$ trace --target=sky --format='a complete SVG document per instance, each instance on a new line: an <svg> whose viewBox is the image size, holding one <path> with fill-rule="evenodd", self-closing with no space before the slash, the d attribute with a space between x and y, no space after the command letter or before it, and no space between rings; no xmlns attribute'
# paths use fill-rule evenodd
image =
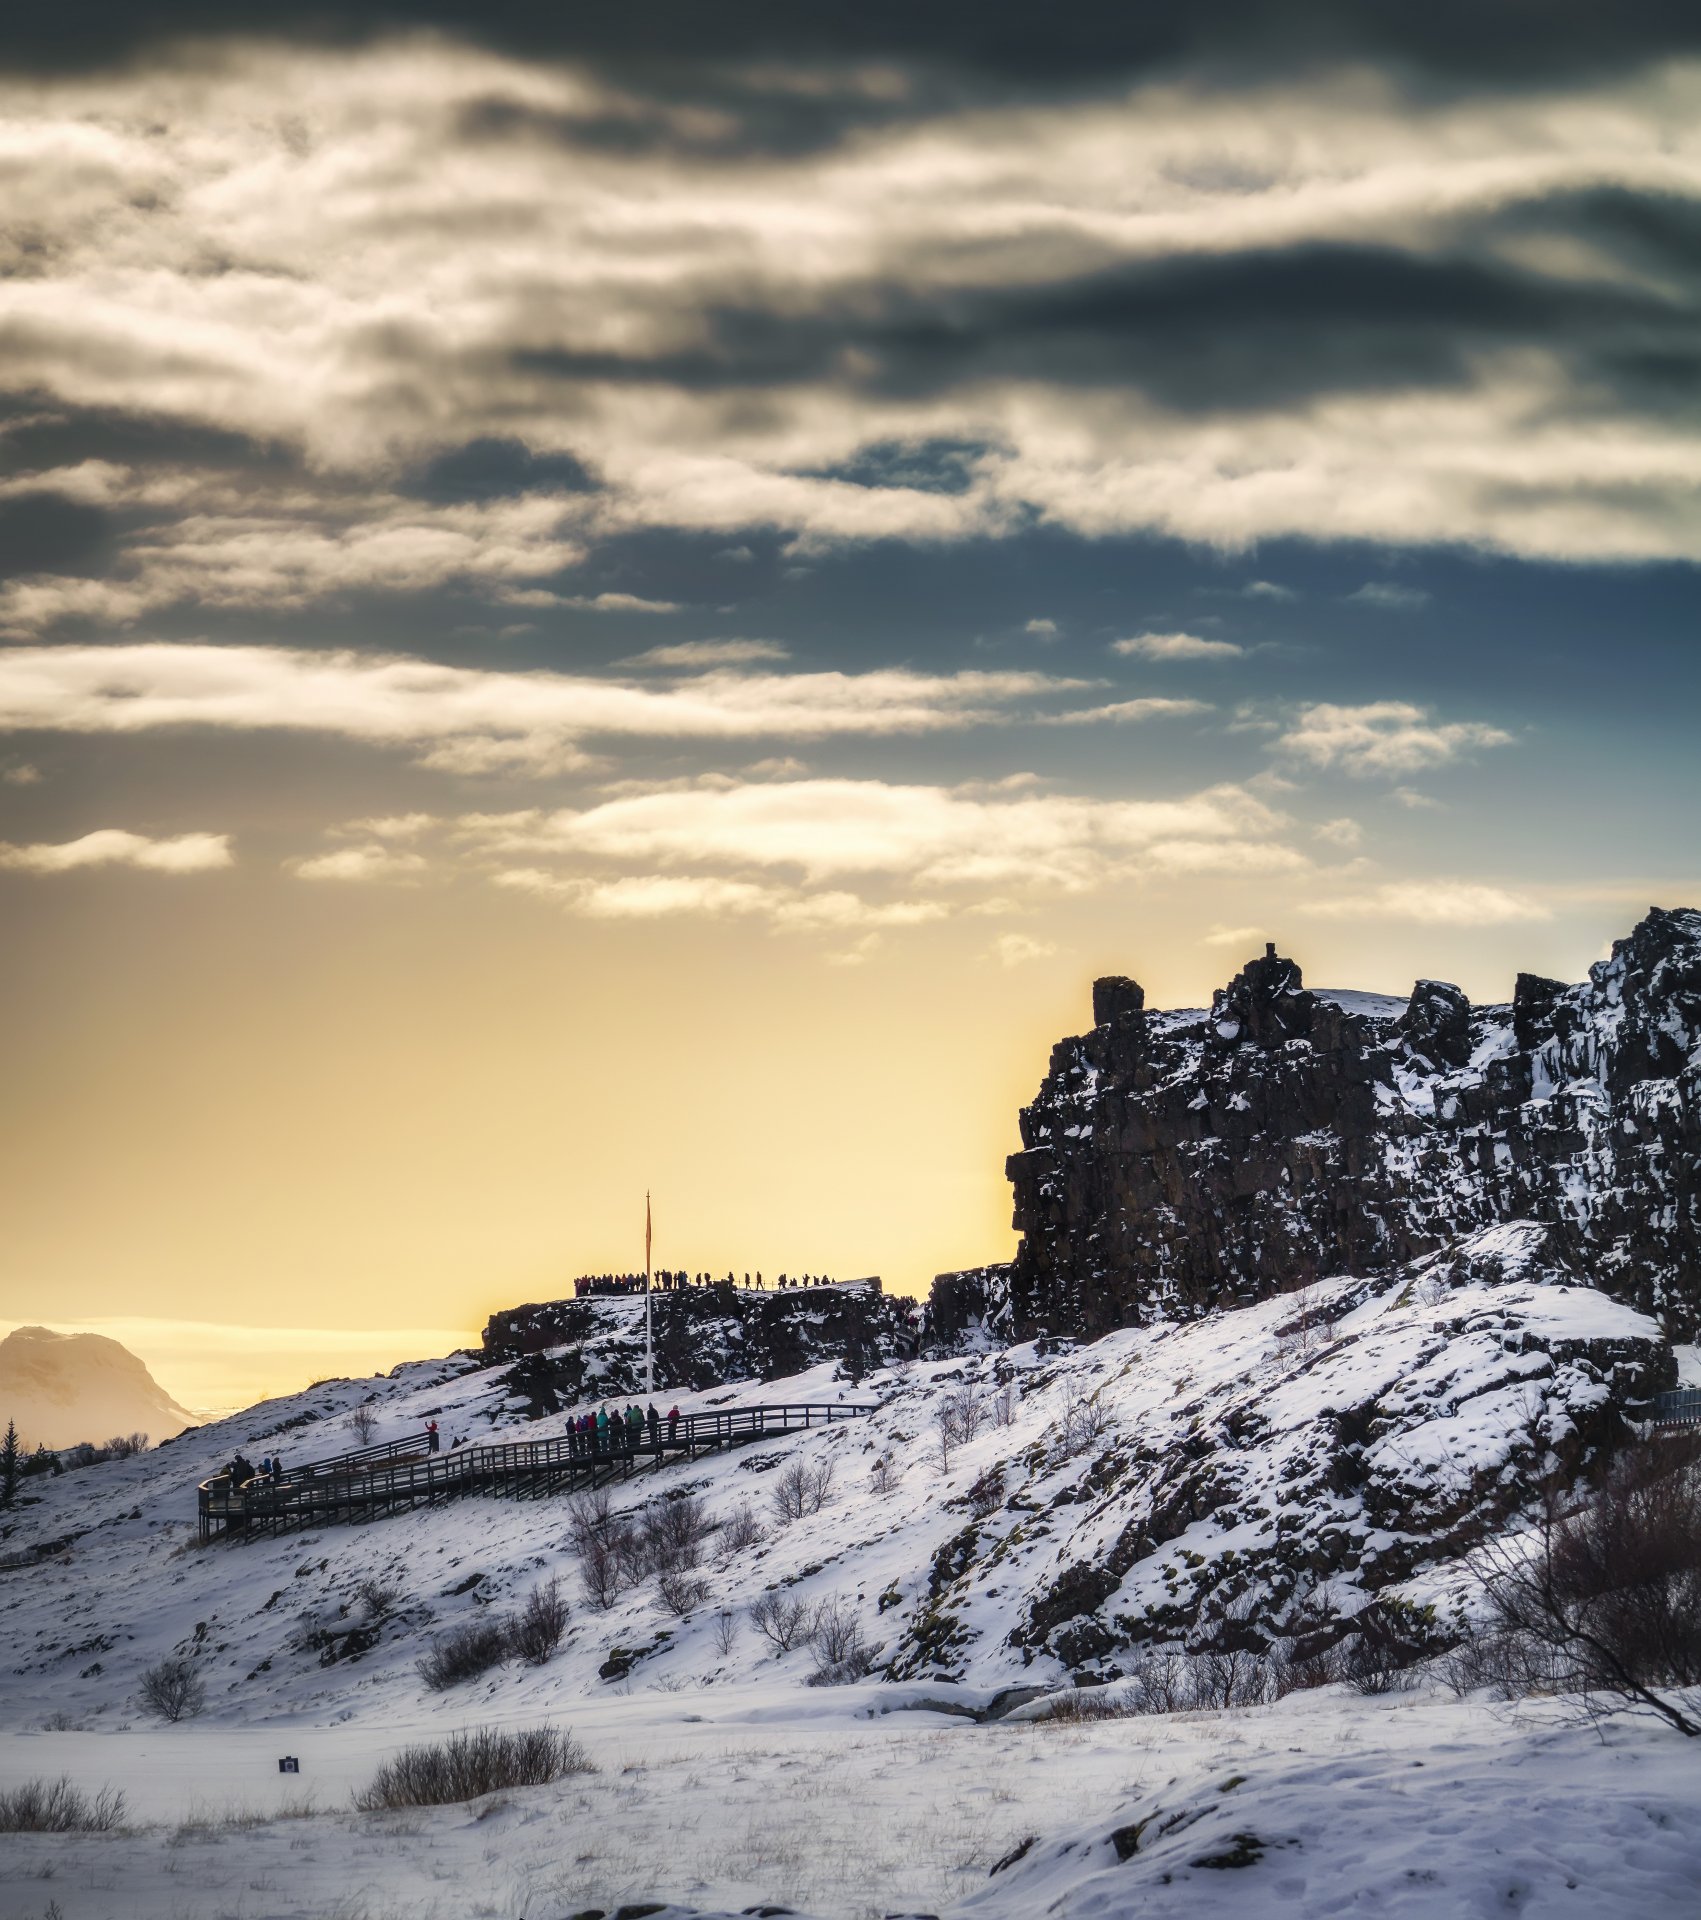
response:
<svg viewBox="0 0 1701 1920"><path fill-rule="evenodd" d="M1056 1038L1087 1026L1094 974L1133 973L1156 1004L1196 1005L1272 939L1317 983L1400 992L1430 976L1503 1000L1518 969L1577 979L1649 907L1700 903L1701 16L1687 6L1498 0L1373 9L1297 0L1135 8L402 5L230 10L167 4L32 10L0 31L0 1320L126 1328L199 1405L432 1349L492 1312L640 1260L647 1189L661 1265L882 1276L897 1290L1013 1250L1003 1161Z"/></svg>

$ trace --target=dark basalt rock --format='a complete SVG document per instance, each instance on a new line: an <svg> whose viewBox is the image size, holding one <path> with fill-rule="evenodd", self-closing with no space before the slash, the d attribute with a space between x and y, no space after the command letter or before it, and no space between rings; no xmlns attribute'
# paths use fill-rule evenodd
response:
<svg viewBox="0 0 1701 1920"><path fill-rule="evenodd" d="M1036 1100L1020 1114L1022 1149L1007 1162L1022 1245L1009 1273L958 1277L952 1319L983 1318L1009 1338L1044 1332L1091 1337L1117 1327L1250 1302L1328 1274L1379 1274L1495 1223L1529 1219L1547 1227L1545 1260L1644 1310L1664 1316L1672 1338L1693 1340L1701 1329L1701 912L1654 910L1577 986L1519 974L1513 1005L1475 1008L1449 984L1419 981L1403 1014L1306 990L1298 966L1269 948L1216 994L1209 1012L1154 1012L1132 979L1095 982L1093 1031L1058 1043Z"/></svg>

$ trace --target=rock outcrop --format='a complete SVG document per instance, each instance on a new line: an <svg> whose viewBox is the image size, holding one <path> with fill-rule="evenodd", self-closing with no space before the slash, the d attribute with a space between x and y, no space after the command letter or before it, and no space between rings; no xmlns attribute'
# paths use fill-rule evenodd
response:
<svg viewBox="0 0 1701 1920"><path fill-rule="evenodd" d="M1020 1115L1023 1149L1008 1162L1022 1244L1005 1283L988 1284L992 1325L1011 1338L1043 1331L1080 1336L1252 1302L1325 1276L1384 1274L1483 1228L1521 1220L1541 1225L1545 1278L1580 1280L1661 1319L1672 1339L1693 1340L1701 1329L1701 912L1654 910L1577 986L1520 973L1511 1004L1474 1008L1454 985L1419 980L1408 1002L1305 988L1299 966L1270 947L1217 993L1209 1011L1152 1012L1137 982L1117 977L1095 983L1093 1031L1058 1043L1036 1100Z"/></svg>
<svg viewBox="0 0 1701 1920"><path fill-rule="evenodd" d="M775 1291L754 1291L723 1284L652 1295L656 1391L698 1390L731 1381L779 1379L830 1360L840 1362L854 1380L915 1347L914 1302L885 1297L875 1281ZM625 1399L641 1390L644 1360L643 1299L630 1296L565 1300L507 1309L492 1316L483 1334L487 1362L516 1361L508 1380L536 1415L607 1397Z"/></svg>

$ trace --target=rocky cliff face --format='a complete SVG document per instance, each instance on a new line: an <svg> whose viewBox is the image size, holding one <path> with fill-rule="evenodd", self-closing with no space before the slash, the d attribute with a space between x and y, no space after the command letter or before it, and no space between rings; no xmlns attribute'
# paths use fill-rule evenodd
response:
<svg viewBox="0 0 1701 1920"><path fill-rule="evenodd" d="M751 1291L724 1284L652 1295L656 1391L681 1392L738 1380L782 1378L829 1360L842 1362L848 1378L857 1379L915 1346L914 1303L885 1297L876 1283L850 1283L780 1292ZM643 1298L631 1296L537 1303L493 1314L483 1334L484 1353L490 1362L514 1360L508 1380L535 1415L606 1398L626 1399L641 1389L644 1360Z"/></svg>
<svg viewBox="0 0 1701 1920"><path fill-rule="evenodd" d="M1085 1335L1252 1302L1325 1276L1383 1274L1497 1223L1539 1224L1545 1278L1582 1280L1663 1319L1672 1339L1693 1340L1701 1328L1701 912L1654 910L1577 986L1520 974L1512 1004L1474 1008L1455 986L1419 980L1408 1002L1304 988L1299 967L1270 948L1217 994L1209 1011L1154 1012L1132 979L1095 982L1093 1031L1058 1043L1037 1098L1021 1115L1023 1147L1008 1163L1022 1245L1004 1287L989 1288L993 1324L1015 1338L1041 1331Z"/></svg>

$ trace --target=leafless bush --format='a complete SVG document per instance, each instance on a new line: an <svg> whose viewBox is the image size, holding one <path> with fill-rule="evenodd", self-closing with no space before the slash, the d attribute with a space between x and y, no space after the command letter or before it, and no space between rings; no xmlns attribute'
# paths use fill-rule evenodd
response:
<svg viewBox="0 0 1701 1920"><path fill-rule="evenodd" d="M1103 1436L1109 1425L1108 1411L1096 1398L1085 1395L1077 1388L1071 1388L1066 1398L1056 1433L1056 1450L1063 1458L1074 1458Z"/></svg>
<svg viewBox="0 0 1701 1920"><path fill-rule="evenodd" d="M425 1654L417 1661L417 1670L425 1686L439 1692L466 1680L476 1678L503 1661L509 1652L508 1623L498 1618L479 1619L435 1636Z"/></svg>
<svg viewBox="0 0 1701 1920"><path fill-rule="evenodd" d="M805 1491L807 1513L818 1513L829 1503L836 1475L837 1460L832 1454L822 1454L807 1472Z"/></svg>
<svg viewBox="0 0 1701 1920"><path fill-rule="evenodd" d="M1294 1316L1277 1330L1278 1351L1287 1360L1308 1360L1330 1343L1334 1336L1334 1322L1318 1288L1313 1285L1305 1285L1294 1290L1291 1296L1296 1310Z"/></svg>
<svg viewBox="0 0 1701 1920"><path fill-rule="evenodd" d="M981 1474L971 1486L966 1497L971 1511L976 1518L987 1518L1002 1504L1006 1489L1005 1471L1002 1463L995 1463Z"/></svg>
<svg viewBox="0 0 1701 1920"><path fill-rule="evenodd" d="M1133 1699L1109 1696L1104 1688L1087 1687L1074 1689L1050 1697L1042 1703L1035 1717L1046 1722L1085 1723L1132 1716L1145 1710Z"/></svg>
<svg viewBox="0 0 1701 1920"><path fill-rule="evenodd" d="M351 1429L363 1448L371 1443L377 1422L376 1411L370 1403L363 1402L351 1409L349 1416Z"/></svg>
<svg viewBox="0 0 1701 1920"><path fill-rule="evenodd" d="M691 1568L700 1564L703 1544L715 1530L717 1524L704 1501L698 1496L685 1494L657 1502L647 1509L641 1523L645 1553L649 1566L665 1571Z"/></svg>
<svg viewBox="0 0 1701 1920"><path fill-rule="evenodd" d="M976 1437L982 1424L985 1411L984 1405L973 1384L965 1383L952 1390L944 1399L943 1407L955 1431L955 1437L958 1443L966 1444Z"/></svg>
<svg viewBox="0 0 1701 1920"><path fill-rule="evenodd" d="M173 1723L199 1715L205 1704L205 1687L191 1660L179 1657L165 1659L144 1671L139 1684L140 1700L146 1709Z"/></svg>
<svg viewBox="0 0 1701 1920"><path fill-rule="evenodd" d="M1187 1661L1174 1651L1161 1650L1147 1655L1134 1673L1132 1699L1139 1712L1150 1714L1166 1714L1182 1710L1192 1699L1191 1678Z"/></svg>
<svg viewBox="0 0 1701 1920"><path fill-rule="evenodd" d="M533 1588L508 1631L509 1646L516 1656L535 1667L545 1664L558 1649L570 1617L570 1609L557 1578L552 1577Z"/></svg>
<svg viewBox="0 0 1701 1920"><path fill-rule="evenodd" d="M1338 1647L1331 1645L1315 1645L1301 1642L1271 1653L1271 1681L1273 1697L1280 1699L1294 1692L1317 1689L1334 1683L1343 1677L1341 1652Z"/></svg>
<svg viewBox="0 0 1701 1920"><path fill-rule="evenodd" d="M809 1637L815 1668L811 1684L822 1685L843 1684L865 1677L874 1665L875 1652L868 1644L859 1618L853 1605L842 1596L834 1595L816 1608Z"/></svg>
<svg viewBox="0 0 1701 1920"><path fill-rule="evenodd" d="M1551 1671L1557 1691L1574 1694L1591 1714L1627 1708L1655 1714L1684 1735L1701 1737L1701 1723L1671 1690L1701 1684L1701 1449L1667 1442L1620 1457L1597 1487L1568 1507L1551 1498L1528 1551L1513 1542L1492 1543L1483 1556L1482 1577L1492 1628L1511 1641L1526 1668Z"/></svg>
<svg viewBox="0 0 1701 1920"><path fill-rule="evenodd" d="M383 1764L367 1787L355 1794L355 1806L363 1811L449 1804L470 1800L498 1790L546 1784L567 1775L595 1771L584 1747L566 1730L538 1728L514 1732L485 1728L454 1733L442 1742L410 1746Z"/></svg>
<svg viewBox="0 0 1701 1920"><path fill-rule="evenodd" d="M709 1593L709 1583L690 1566L669 1566L661 1569L657 1576L658 1595L669 1611L680 1618L689 1614L707 1598Z"/></svg>
<svg viewBox="0 0 1701 1920"><path fill-rule="evenodd" d="M402 1588L397 1584L369 1576L356 1586L355 1596L370 1618L377 1620L383 1619L393 1611L402 1594Z"/></svg>
<svg viewBox="0 0 1701 1920"><path fill-rule="evenodd" d="M121 1826L125 1807L124 1792L108 1786L91 1795L73 1783L67 1775L55 1780L31 1779L9 1789L0 1789L0 1833L112 1832Z"/></svg>
<svg viewBox="0 0 1701 1920"><path fill-rule="evenodd" d="M1355 1630L1335 1652L1337 1673L1363 1695L1373 1696L1412 1689L1422 1681L1421 1663L1441 1650L1442 1637L1435 1626L1433 1608L1417 1608L1391 1600L1372 1604L1356 1617Z"/></svg>
<svg viewBox="0 0 1701 1920"><path fill-rule="evenodd" d="M874 1461L870 1470L872 1491L877 1495L883 1496L896 1489L902 1480L903 1468L901 1460L889 1453L882 1453Z"/></svg>
<svg viewBox="0 0 1701 1920"><path fill-rule="evenodd" d="M804 1599L769 1592L761 1597L748 1608L751 1622L781 1655L788 1653L796 1646L812 1638L815 1609Z"/></svg>
<svg viewBox="0 0 1701 1920"><path fill-rule="evenodd" d="M802 1458L793 1458L781 1472L772 1490L771 1499L776 1512L782 1520L790 1522L801 1517L807 1509L809 1472Z"/></svg>
<svg viewBox="0 0 1701 1920"><path fill-rule="evenodd" d="M1018 1402L1016 1383L1012 1380L1005 1383L991 1401L991 1413L994 1426L1001 1429L1009 1428L1013 1423Z"/></svg>
<svg viewBox="0 0 1701 1920"><path fill-rule="evenodd" d="M933 1415L936 1435L936 1457L941 1475L950 1473L952 1458L959 1443L959 1435L953 1412L948 1402L942 1402L935 1407Z"/></svg>
<svg viewBox="0 0 1701 1920"><path fill-rule="evenodd" d="M148 1433L134 1432L128 1435L114 1436L106 1440L104 1450L108 1458L118 1460L132 1457L146 1451L149 1443Z"/></svg>
<svg viewBox="0 0 1701 1920"><path fill-rule="evenodd" d="M765 1530L751 1505L745 1501L733 1509L720 1524L720 1544L726 1554L736 1554L761 1544L766 1535Z"/></svg>
<svg viewBox="0 0 1701 1920"><path fill-rule="evenodd" d="M1239 1648L1218 1645L1195 1654L1191 1664L1192 1703L1200 1707L1221 1708L1261 1704L1272 1696L1271 1664L1264 1656Z"/></svg>
<svg viewBox="0 0 1701 1920"><path fill-rule="evenodd" d="M723 1657L729 1656L737 1640L740 1624L739 1616L731 1608L722 1607L717 1615L714 1635L716 1650Z"/></svg>
<svg viewBox="0 0 1701 1920"><path fill-rule="evenodd" d="M606 1484L598 1487L580 1490L569 1498L567 1506L570 1539L575 1550L581 1549L586 1538L603 1534L613 1514L612 1491Z"/></svg>

